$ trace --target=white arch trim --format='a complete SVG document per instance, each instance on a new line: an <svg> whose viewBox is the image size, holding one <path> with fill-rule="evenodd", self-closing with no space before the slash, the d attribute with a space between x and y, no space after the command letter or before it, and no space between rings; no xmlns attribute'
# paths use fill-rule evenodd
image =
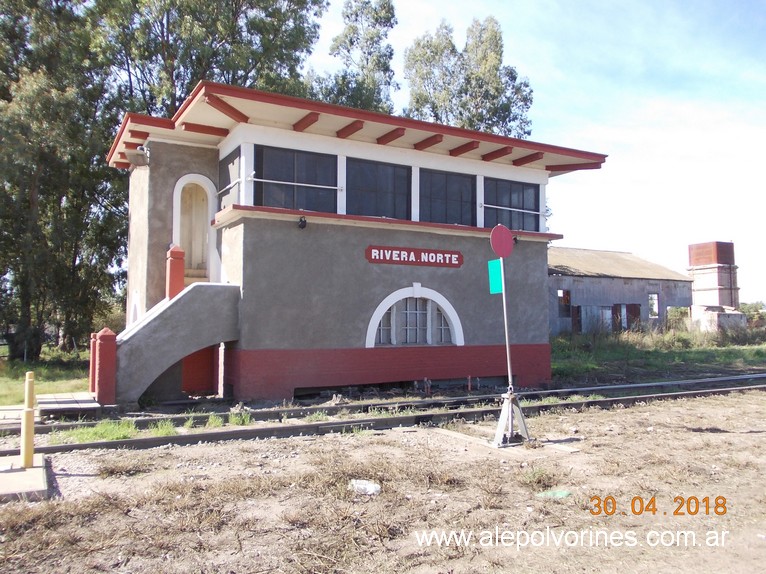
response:
<svg viewBox="0 0 766 574"><path fill-rule="evenodd" d="M216 186L209 178L201 174L188 174L183 176L176 182L173 194L173 210L172 243L179 246L181 242L181 195L184 187L188 184L197 184L204 190L207 196L208 210L208 222L212 221L216 216L218 199ZM208 270L210 282L219 282L221 273L221 261L216 244L216 233L211 224L208 230Z"/></svg>
<svg viewBox="0 0 766 574"><path fill-rule="evenodd" d="M441 294L434 290L424 287L419 283L414 283L411 287L400 289L390 294L378 305L369 322L366 337L365 348L374 348L378 325L389 308L399 301L408 298L425 298L434 301L442 310L448 322L453 338L454 343L458 346L465 346L462 324L456 311L450 302Z"/></svg>

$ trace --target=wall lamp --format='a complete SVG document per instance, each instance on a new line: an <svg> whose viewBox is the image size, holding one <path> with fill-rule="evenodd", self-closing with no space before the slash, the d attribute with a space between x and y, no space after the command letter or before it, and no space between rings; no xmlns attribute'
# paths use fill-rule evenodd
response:
<svg viewBox="0 0 766 574"><path fill-rule="evenodd" d="M142 146L138 146L135 150L126 150L125 153L128 160L133 166L148 166L150 159L150 152L146 147Z"/></svg>
<svg viewBox="0 0 766 574"><path fill-rule="evenodd" d="M307 225L307 221L305 217L303 216L301 216L298 221L298 225L299 229L305 229Z"/></svg>

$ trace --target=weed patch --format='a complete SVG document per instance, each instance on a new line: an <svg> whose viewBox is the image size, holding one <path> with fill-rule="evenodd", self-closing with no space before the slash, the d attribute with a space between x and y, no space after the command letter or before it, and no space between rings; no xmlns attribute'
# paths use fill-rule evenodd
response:
<svg viewBox="0 0 766 574"><path fill-rule="evenodd" d="M155 424L150 425L148 430L151 435L159 437L168 436L174 436L178 434L178 432L174 424L171 420L162 420Z"/></svg>
<svg viewBox="0 0 766 574"><path fill-rule="evenodd" d="M215 414L211 414L208 418L205 427L208 428L217 428L222 427L224 423L223 418L219 415Z"/></svg>
<svg viewBox="0 0 766 574"><path fill-rule="evenodd" d="M229 414L228 420L229 424L237 426L246 426L251 424L251 413L244 411L246 412L233 412Z"/></svg>
<svg viewBox="0 0 766 574"><path fill-rule="evenodd" d="M136 437L139 432L135 425L134 421L130 420L110 421L103 421L91 427L84 427L60 431L56 431L50 434L49 442L52 444L83 443L90 442L124 440Z"/></svg>
<svg viewBox="0 0 766 574"><path fill-rule="evenodd" d="M321 422L329 420L328 414L324 411L317 411L305 417L305 421L310 423L313 422Z"/></svg>

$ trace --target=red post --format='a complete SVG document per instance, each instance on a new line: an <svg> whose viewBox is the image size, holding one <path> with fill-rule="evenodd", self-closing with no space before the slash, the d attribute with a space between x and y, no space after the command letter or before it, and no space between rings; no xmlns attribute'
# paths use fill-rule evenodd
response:
<svg viewBox="0 0 766 574"><path fill-rule="evenodd" d="M101 405L116 404L116 382L117 360L117 351L116 334L106 327L97 334L96 347L95 385L96 399Z"/></svg>
<svg viewBox="0 0 766 574"><path fill-rule="evenodd" d="M91 333L90 340L90 354L89 377L89 392L93 393L95 392L96 370L97 338L97 333Z"/></svg>
<svg viewBox="0 0 766 574"><path fill-rule="evenodd" d="M184 289L184 261L185 253L181 247L177 245L173 245L167 252L166 272L166 297L170 300Z"/></svg>

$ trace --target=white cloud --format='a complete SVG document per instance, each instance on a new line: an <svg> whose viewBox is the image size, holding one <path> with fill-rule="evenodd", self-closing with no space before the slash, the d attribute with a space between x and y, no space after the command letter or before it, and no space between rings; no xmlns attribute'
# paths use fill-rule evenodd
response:
<svg viewBox="0 0 766 574"><path fill-rule="evenodd" d="M766 133L766 112L745 107L690 102L668 99L652 99L603 123L585 127L581 135L586 147L610 154L601 171L566 175L551 180L549 196L554 215L549 222L552 231L564 234L566 239L560 244L592 248L626 250L680 271L686 269L688 244L712 241L734 241L743 301L766 299L766 274L761 263L763 242L759 220L766 212L766 185L755 174L760 161L762 136Z"/></svg>
<svg viewBox="0 0 766 574"><path fill-rule="evenodd" d="M632 3L605 3L601 0L471 1L394 0L399 23L389 36L395 51L394 67L398 82L403 82L403 52L417 36L435 29L443 18L454 26L457 47L462 47L470 20L494 15L503 27L506 61L530 80L536 96L531 112L533 140L609 154L603 169L570 174L551 179L549 196L554 214L549 223L553 231L566 234L562 245L624 250L684 272L690 243L734 240L743 301L766 300L766 273L763 264L761 222L766 212L766 188L758 173L766 120L763 104L766 87L766 44L763 40L766 12L751 9L748 3L700 2L691 10L686 4L655 0ZM341 0L334 0L323 22L322 39L311 62L318 71L338 69L338 62L326 55L332 38L342 30ZM393 95L397 109L407 105L407 89Z"/></svg>

